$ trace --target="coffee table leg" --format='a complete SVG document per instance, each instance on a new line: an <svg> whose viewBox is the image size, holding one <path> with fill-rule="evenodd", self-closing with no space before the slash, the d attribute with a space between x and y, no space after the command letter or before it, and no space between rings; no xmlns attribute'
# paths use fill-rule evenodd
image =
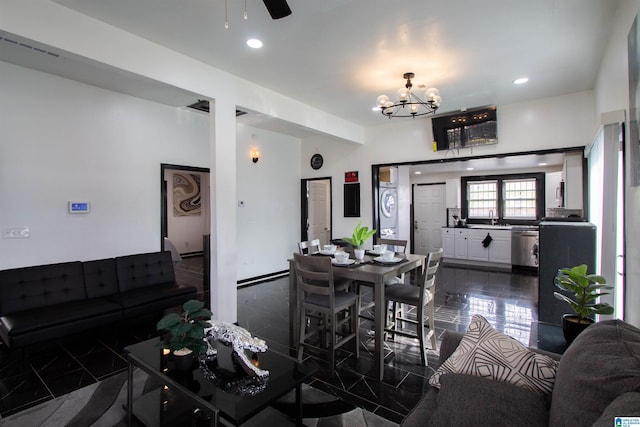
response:
<svg viewBox="0 0 640 427"><path fill-rule="evenodd" d="M133 366L129 361L128 366L127 391L127 426L131 426L133 409L132 407L133 403Z"/></svg>
<svg viewBox="0 0 640 427"><path fill-rule="evenodd" d="M295 391L296 407L296 425L299 426L303 426L302 421L302 405L301 390L301 386L299 383L296 387Z"/></svg>

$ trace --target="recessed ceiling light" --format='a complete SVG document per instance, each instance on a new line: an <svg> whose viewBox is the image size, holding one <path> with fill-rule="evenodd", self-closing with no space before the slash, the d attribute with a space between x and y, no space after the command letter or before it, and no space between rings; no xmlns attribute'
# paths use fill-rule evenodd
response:
<svg viewBox="0 0 640 427"><path fill-rule="evenodd" d="M466 170L471 171L475 169L472 167L467 167Z"/></svg>
<svg viewBox="0 0 640 427"><path fill-rule="evenodd" d="M263 43L261 40L251 38L253 39L248 39L247 42L246 42L249 47L256 49L263 47Z"/></svg>
<svg viewBox="0 0 640 427"><path fill-rule="evenodd" d="M420 171L415 171L414 174L416 175L420 175L423 173Z"/></svg>
<svg viewBox="0 0 640 427"><path fill-rule="evenodd" d="M549 165L545 162L540 162L542 163L538 163L538 166L545 166Z"/></svg>
<svg viewBox="0 0 640 427"><path fill-rule="evenodd" d="M513 79L513 83L518 85L522 84L527 83L529 79L526 77L520 77L522 78L518 78L514 80Z"/></svg>

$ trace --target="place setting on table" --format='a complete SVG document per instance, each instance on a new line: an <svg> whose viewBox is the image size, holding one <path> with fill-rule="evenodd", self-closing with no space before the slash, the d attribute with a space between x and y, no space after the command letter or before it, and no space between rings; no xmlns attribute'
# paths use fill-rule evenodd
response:
<svg viewBox="0 0 640 427"><path fill-rule="evenodd" d="M366 254L360 259L353 257L351 251L346 251L336 245L329 244L323 246L319 252L312 254L315 256L325 256L332 257L332 265L338 267L355 268L367 264L375 264L383 266L391 266L406 261L404 254L400 254L388 249L388 245L374 245L373 249L366 251Z"/></svg>

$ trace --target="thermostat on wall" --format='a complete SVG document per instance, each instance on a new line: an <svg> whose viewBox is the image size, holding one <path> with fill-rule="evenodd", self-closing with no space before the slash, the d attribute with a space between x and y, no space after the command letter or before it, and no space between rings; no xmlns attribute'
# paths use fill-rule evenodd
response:
<svg viewBox="0 0 640 427"><path fill-rule="evenodd" d="M88 201L69 201L68 203L69 213L89 213L90 211L90 205Z"/></svg>

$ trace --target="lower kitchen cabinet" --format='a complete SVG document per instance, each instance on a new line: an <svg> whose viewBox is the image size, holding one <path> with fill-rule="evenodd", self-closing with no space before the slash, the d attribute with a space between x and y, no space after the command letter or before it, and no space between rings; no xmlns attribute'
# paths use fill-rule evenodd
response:
<svg viewBox="0 0 640 427"><path fill-rule="evenodd" d="M442 233L443 255L446 259L455 261L466 260L482 263L493 264L511 264L511 230L506 229L462 228L443 228ZM485 241L489 237L490 242Z"/></svg>

